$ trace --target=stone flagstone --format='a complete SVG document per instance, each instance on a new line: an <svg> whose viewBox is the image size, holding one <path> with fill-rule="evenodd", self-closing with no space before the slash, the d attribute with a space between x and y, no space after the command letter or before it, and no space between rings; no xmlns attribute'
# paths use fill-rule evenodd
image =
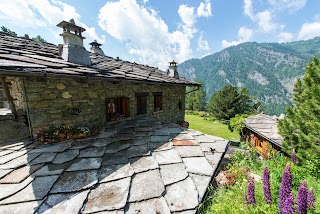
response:
<svg viewBox="0 0 320 214"><path fill-rule="evenodd" d="M176 150L172 149L170 150L155 152L154 151L153 156L160 165L162 164L166 164L181 163L182 161L182 160L179 154Z"/></svg>
<svg viewBox="0 0 320 214"><path fill-rule="evenodd" d="M2 178L11 172L13 169L9 169L3 170L5 169L0 169L0 178Z"/></svg>
<svg viewBox="0 0 320 214"><path fill-rule="evenodd" d="M164 198L163 197L152 199L145 201L133 203L130 203L129 206L128 211L127 209L126 214L135 214L139 213L144 214L144 213L149 214L169 214L171 213L169 208Z"/></svg>
<svg viewBox="0 0 320 214"><path fill-rule="evenodd" d="M125 178L123 179L106 183L99 184L95 189L91 191L88 197L88 200L85 206L84 213L89 213L101 211L106 210L115 210L120 209L125 207L128 195L130 184L130 178Z"/></svg>
<svg viewBox="0 0 320 214"><path fill-rule="evenodd" d="M151 142L156 143L165 143L169 141L170 141L171 137L172 136L167 135L161 136L154 135L152 136L151 137Z"/></svg>
<svg viewBox="0 0 320 214"><path fill-rule="evenodd" d="M13 153L6 155L0 158L0 164L3 164L12 160L23 155L27 153L28 152L24 150L24 151L13 152Z"/></svg>
<svg viewBox="0 0 320 214"><path fill-rule="evenodd" d="M28 164L34 159L41 154L37 153L33 154L30 154L29 153L14 159L10 161L5 164L1 165L0 166L1 169L10 169L17 168L24 165Z"/></svg>
<svg viewBox="0 0 320 214"><path fill-rule="evenodd" d="M192 157L190 158L183 158L183 163L185 164L186 168L186 170L190 173L203 175L212 176L214 172L213 167L210 165L205 157Z"/></svg>
<svg viewBox="0 0 320 214"><path fill-rule="evenodd" d="M19 191L25 187L31 182L33 181L33 178L31 177L26 178L23 182L16 184L0 184L0 200L2 200L2 199L12 195Z"/></svg>
<svg viewBox="0 0 320 214"><path fill-rule="evenodd" d="M193 174L190 173L190 176L194 182L195 185L199 194L199 202L201 202L206 191L210 183L211 179L211 177L209 176L205 176Z"/></svg>
<svg viewBox="0 0 320 214"><path fill-rule="evenodd" d="M29 153L49 153L62 152L69 148L70 146L71 148L71 142L62 142L64 143L59 143L55 144L42 148L37 148L30 151Z"/></svg>
<svg viewBox="0 0 320 214"><path fill-rule="evenodd" d="M197 210L195 209L191 210L188 210L179 212L175 212L172 214L196 214Z"/></svg>
<svg viewBox="0 0 320 214"><path fill-rule="evenodd" d="M100 139L96 139L92 144L92 146L97 147L104 147L114 142L114 139L112 138L98 138Z"/></svg>
<svg viewBox="0 0 320 214"><path fill-rule="evenodd" d="M225 152L228 142L229 141L217 141L214 143L201 143L200 145L203 152L211 152L211 149L215 151L216 152L222 153Z"/></svg>
<svg viewBox="0 0 320 214"><path fill-rule="evenodd" d="M187 157L199 157L204 156L204 154L201 149L200 146L178 146L173 148L177 151L178 151L178 152L182 158Z"/></svg>
<svg viewBox="0 0 320 214"><path fill-rule="evenodd" d="M150 154L148 147L148 144L143 144L145 145L131 146L128 150L128 157L130 158L135 157L139 157Z"/></svg>
<svg viewBox="0 0 320 214"><path fill-rule="evenodd" d="M50 189L55 181L57 180L59 176L48 176L44 177L37 177L25 188L19 192L10 197L0 201L0 204L6 204L22 202L30 201L35 200L40 200L44 198L50 190Z"/></svg>
<svg viewBox="0 0 320 214"><path fill-rule="evenodd" d="M34 173L32 174L35 176L41 176L54 175L58 175L62 173L71 163L72 162L65 162L67 163L59 164L48 164L43 167Z"/></svg>
<svg viewBox="0 0 320 214"><path fill-rule="evenodd" d="M75 159L73 163L68 167L66 171L72 171L85 170L96 169L100 168L102 160L101 158L82 158L80 159Z"/></svg>
<svg viewBox="0 0 320 214"><path fill-rule="evenodd" d="M216 166L218 164L222 157L222 153L218 153L216 152L213 154L205 154L205 156L208 161L212 166Z"/></svg>
<svg viewBox="0 0 320 214"><path fill-rule="evenodd" d="M148 135L148 137L136 137L133 142L133 145L143 145L151 141L151 139Z"/></svg>
<svg viewBox="0 0 320 214"><path fill-rule="evenodd" d="M88 195L89 191L90 190L74 193L58 194L53 194L49 195L47 199L42 204L36 213L39 214L47 214L52 213L63 214L61 213L75 214L79 213L79 212L83 205L83 203L86 199Z"/></svg>
<svg viewBox="0 0 320 214"><path fill-rule="evenodd" d="M114 154L106 154L103 156L102 157L102 165L109 165L120 164L127 163L128 161L128 159L127 150L124 150Z"/></svg>
<svg viewBox="0 0 320 214"><path fill-rule="evenodd" d="M103 166L98 172L99 183L106 182L114 180L122 179L123 178L130 177L134 174L134 170L130 165L129 163L127 164L123 164L107 166Z"/></svg>
<svg viewBox="0 0 320 214"><path fill-rule="evenodd" d="M71 147L68 149L81 149L89 147L92 143L93 142L86 140L88 141L75 141L73 142Z"/></svg>
<svg viewBox="0 0 320 214"><path fill-rule="evenodd" d="M105 153L110 154L111 154L121 151L130 147L132 142L131 140L120 140L122 141L117 141L111 144L106 147Z"/></svg>
<svg viewBox="0 0 320 214"><path fill-rule="evenodd" d="M159 167L158 162L151 156L145 156L147 157L143 157L136 159L132 159L130 160L131 164L131 166L134 170L135 173L137 173L154 169L158 169Z"/></svg>
<svg viewBox="0 0 320 214"><path fill-rule="evenodd" d="M168 185L185 179L188 175L188 174L183 163L177 163L179 164L161 165L160 167L160 171L162 179L163 179L164 185Z"/></svg>
<svg viewBox="0 0 320 214"><path fill-rule="evenodd" d="M131 202L140 201L149 199L161 196L165 190L165 188L159 172L159 170L150 170L152 171L142 172L144 173L139 173L132 177L132 181L130 191L129 197L128 201Z"/></svg>
<svg viewBox="0 0 320 214"><path fill-rule="evenodd" d="M168 142L166 143L149 143L149 148L152 152L152 150L157 151L163 151L172 149L173 144L171 143L173 142Z"/></svg>
<svg viewBox="0 0 320 214"><path fill-rule="evenodd" d="M198 193L194 184L191 178L189 176L188 178L184 180L174 184L167 186L165 196L164 196L169 207L172 212L177 211L181 211L189 209L193 209L196 208L199 202L198 199Z"/></svg>
<svg viewBox="0 0 320 214"><path fill-rule="evenodd" d="M95 170L90 170L92 171L88 171L68 172L64 172L57 181L52 188L51 193L62 193L73 192L78 191L83 189L87 189L94 185L98 182L98 178L97 171Z"/></svg>
<svg viewBox="0 0 320 214"><path fill-rule="evenodd" d="M91 147L83 149L80 150L80 154L79 157L100 157L104 155L105 147Z"/></svg>
<svg viewBox="0 0 320 214"><path fill-rule="evenodd" d="M34 212L41 202L42 201L31 201L33 202L29 202L14 204L12 204L0 206L0 213L3 214L24 214L34 213Z"/></svg>
<svg viewBox="0 0 320 214"><path fill-rule="evenodd" d="M194 140L179 140L173 139L172 141L174 146L199 146L198 142Z"/></svg>
<svg viewBox="0 0 320 214"><path fill-rule="evenodd" d="M25 179L31 174L43 166L43 164L40 164L36 165L31 165L33 166L27 165L16 170L15 170L9 174L8 174L3 178L0 180L0 184L21 183L19 182L21 182Z"/></svg>
<svg viewBox="0 0 320 214"><path fill-rule="evenodd" d="M1 150L0 153L0 157L7 155L13 152L14 151L8 150Z"/></svg>
<svg viewBox="0 0 320 214"><path fill-rule="evenodd" d="M32 165L42 163L46 163L50 162L55 158L56 154L57 153L44 153L40 155L29 163Z"/></svg>
<svg viewBox="0 0 320 214"><path fill-rule="evenodd" d="M60 153L58 153L52 163L55 164L61 164L69 161L74 159L79 154L79 150L75 149L71 149L73 150L68 150L64 152Z"/></svg>

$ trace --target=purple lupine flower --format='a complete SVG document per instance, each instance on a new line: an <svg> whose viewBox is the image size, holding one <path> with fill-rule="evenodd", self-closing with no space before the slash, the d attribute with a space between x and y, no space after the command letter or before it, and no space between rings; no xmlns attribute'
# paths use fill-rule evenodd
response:
<svg viewBox="0 0 320 214"><path fill-rule="evenodd" d="M293 194L290 193L288 197L286 199L283 205L282 211L279 213L284 214L294 214L295 210L294 212L294 206L293 208L294 202L294 198Z"/></svg>
<svg viewBox="0 0 320 214"><path fill-rule="evenodd" d="M291 156L291 160L295 165L296 163L296 154L294 150L293 151Z"/></svg>
<svg viewBox="0 0 320 214"><path fill-rule="evenodd" d="M282 213L282 209L287 198L290 194L291 193L292 179L292 175L290 169L290 164L287 164L285 169L283 173L282 179L279 196L279 202L278 206L280 211L280 213Z"/></svg>
<svg viewBox="0 0 320 214"><path fill-rule="evenodd" d="M307 210L308 206L307 201L307 185L306 181L303 181L300 186L298 192L298 201L297 212L300 214L307 214Z"/></svg>
<svg viewBox="0 0 320 214"><path fill-rule="evenodd" d="M273 203L272 202L272 200L270 188L270 175L267 165L264 169L263 178L262 177L263 183L264 195L266 203L269 204Z"/></svg>
<svg viewBox="0 0 320 214"><path fill-rule="evenodd" d="M256 205L255 196L255 191L254 180L255 179L251 178L248 186L248 192L247 199L247 203L252 205L254 206Z"/></svg>
<svg viewBox="0 0 320 214"><path fill-rule="evenodd" d="M315 199L314 194L312 189L310 189L309 191L308 189L307 196L307 201L308 209L315 209L315 204L314 206Z"/></svg>

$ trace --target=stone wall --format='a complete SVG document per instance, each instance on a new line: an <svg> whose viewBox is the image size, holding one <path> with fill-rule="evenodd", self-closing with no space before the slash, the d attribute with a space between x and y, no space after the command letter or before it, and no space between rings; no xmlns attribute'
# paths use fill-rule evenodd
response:
<svg viewBox="0 0 320 214"><path fill-rule="evenodd" d="M166 122L176 122L184 120L185 86L163 85L136 84L125 82L115 83L97 80L56 79L44 78L40 79L26 78L25 85L30 117L32 127L35 132L42 128L52 124L59 125L75 125L92 126L105 124L106 120L106 98L128 97L130 104L130 118L136 117L137 111L137 101L135 93L146 92L150 93L147 99L147 115L155 117L160 120ZM154 112L154 101L153 92L162 92L163 98L163 110L158 112ZM179 110L179 100L182 103L181 110Z"/></svg>
<svg viewBox="0 0 320 214"><path fill-rule="evenodd" d="M14 103L16 107L16 109L19 115L25 115L25 103L23 95L23 80L20 78L11 78L14 80L10 83L12 84L11 87L10 93L14 101Z"/></svg>

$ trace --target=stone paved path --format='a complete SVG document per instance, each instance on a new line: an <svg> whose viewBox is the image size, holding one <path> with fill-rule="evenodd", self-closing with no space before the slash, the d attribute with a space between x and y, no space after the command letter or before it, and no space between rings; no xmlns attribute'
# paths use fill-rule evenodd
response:
<svg viewBox="0 0 320 214"><path fill-rule="evenodd" d="M116 122L108 124L98 136L51 145L37 145L28 140L4 145L0 145L0 214L25 213L66 213L70 214L85 213L103 213L107 214L126 213L158 214L183 213L196 213L197 207L202 200L217 166L228 144L227 140L213 136L205 135L198 131L185 129L175 124L162 123L151 118L141 118L133 120Z"/></svg>

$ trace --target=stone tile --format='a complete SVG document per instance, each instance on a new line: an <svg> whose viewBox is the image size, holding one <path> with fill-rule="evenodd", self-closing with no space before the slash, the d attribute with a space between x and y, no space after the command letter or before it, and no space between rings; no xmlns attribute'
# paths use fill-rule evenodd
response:
<svg viewBox="0 0 320 214"><path fill-rule="evenodd" d="M114 154L106 154L103 156L102 157L102 165L108 165L121 164L130 162L128 160L127 150L123 150L119 152Z"/></svg>
<svg viewBox="0 0 320 214"><path fill-rule="evenodd" d="M160 171L162 179L164 183L164 185L168 185L185 179L188 175L188 174L183 163L177 163L179 164L161 165L160 167Z"/></svg>
<svg viewBox="0 0 320 214"><path fill-rule="evenodd" d="M158 136L152 135L151 138L151 142L156 143L166 143L170 141L171 140L171 136L167 135L163 136Z"/></svg>
<svg viewBox="0 0 320 214"><path fill-rule="evenodd" d="M186 168L186 170L190 173L204 175L212 176L214 172L214 170L205 157L193 157L189 158L183 158L183 163L185 164Z"/></svg>
<svg viewBox="0 0 320 214"><path fill-rule="evenodd" d="M41 201L31 201L33 202L29 202L14 204L12 204L0 206L0 213L3 214L25 214L34 213L34 212L41 203Z"/></svg>
<svg viewBox="0 0 320 214"><path fill-rule="evenodd" d="M51 191L51 193L61 193L74 192L79 191L83 189L87 189L94 185L98 182L98 175L96 170L92 170L90 171L70 172L64 172L60 177L56 183L54 185Z"/></svg>
<svg viewBox="0 0 320 214"><path fill-rule="evenodd" d="M112 210L121 209L125 207L128 195L130 184L130 178L125 178L123 179L106 183L99 184L95 189L91 190L90 194L89 194L87 203L86 204L84 209L84 213L89 213L107 210Z"/></svg>
<svg viewBox="0 0 320 214"><path fill-rule="evenodd" d="M177 128L173 127L171 128L169 128L167 129L168 133L173 134L179 134L185 131L182 130L184 129L179 128L181 127L175 127Z"/></svg>
<svg viewBox="0 0 320 214"><path fill-rule="evenodd" d="M226 149L228 142L229 141L217 141L214 143L201 143L200 145L203 152L213 152L211 151L223 153Z"/></svg>
<svg viewBox="0 0 320 214"><path fill-rule="evenodd" d="M23 148L27 147L26 146L22 144L23 145L17 145L5 148L7 150L17 151L22 149Z"/></svg>
<svg viewBox="0 0 320 214"><path fill-rule="evenodd" d="M209 176L205 176L193 174L190 174L190 176L192 179L197 189L199 196L199 202L201 202L206 191L210 183L211 179L211 177Z"/></svg>
<svg viewBox="0 0 320 214"><path fill-rule="evenodd" d="M216 141L226 140L224 139L219 137L208 135L197 135L199 136L194 136L194 137L197 142L206 143L214 143Z"/></svg>
<svg viewBox="0 0 320 214"><path fill-rule="evenodd" d="M124 141L133 140L135 135L133 134L135 133L125 134L120 134L118 133L116 140L117 141Z"/></svg>
<svg viewBox="0 0 320 214"><path fill-rule="evenodd" d="M0 184L0 190L1 188L0 195L0 200L7 197L12 195L19 191L28 185L33 179L32 177L29 177L22 182L18 184Z"/></svg>
<svg viewBox="0 0 320 214"><path fill-rule="evenodd" d="M34 173L32 174L35 176L43 176L54 175L58 175L62 173L69 165L70 167L71 162L65 162L67 163L59 164L48 164L44 166L40 169Z"/></svg>
<svg viewBox="0 0 320 214"><path fill-rule="evenodd" d="M75 159L73 163L68 167L66 171L72 171L85 170L96 169L100 168L102 160L102 158L78 158L80 159Z"/></svg>
<svg viewBox="0 0 320 214"><path fill-rule="evenodd" d="M60 153L58 153L52 163L55 164L61 164L72 160L79 154L79 150L75 149L71 149L64 152Z"/></svg>
<svg viewBox="0 0 320 214"><path fill-rule="evenodd" d="M181 157L199 157L204 156L204 154L201 149L200 146L178 146L174 148L179 153Z"/></svg>
<svg viewBox="0 0 320 214"><path fill-rule="evenodd" d="M146 155L150 155L149 149L148 148L148 144L143 144L145 145L131 146L128 150L128 157L130 158L137 157L141 157Z"/></svg>
<svg viewBox="0 0 320 214"><path fill-rule="evenodd" d="M184 133L180 134L174 137L174 140L195 140L194 137L188 134Z"/></svg>
<svg viewBox="0 0 320 214"><path fill-rule="evenodd" d="M71 144L73 145L69 148L72 149L81 149L89 147L92 143L92 141L75 141Z"/></svg>
<svg viewBox="0 0 320 214"><path fill-rule="evenodd" d="M185 131L187 132L186 133L190 134L192 136L196 136L205 135L201 132L196 130L189 129Z"/></svg>
<svg viewBox="0 0 320 214"><path fill-rule="evenodd" d="M197 210L195 209L191 210L188 210L179 212L175 212L172 214L196 214Z"/></svg>
<svg viewBox="0 0 320 214"><path fill-rule="evenodd" d="M100 133L97 137L98 138L112 138L116 136L117 135L117 131L115 130L111 130L113 131L104 131Z"/></svg>
<svg viewBox="0 0 320 214"><path fill-rule="evenodd" d="M150 127L138 127L135 129L136 133L139 132L149 132L153 130L152 127L148 126Z"/></svg>
<svg viewBox="0 0 320 214"><path fill-rule="evenodd" d="M130 134L135 132L135 128L133 127L126 127L128 128L125 127L123 128L118 129L117 133L119 137L120 134Z"/></svg>
<svg viewBox="0 0 320 214"><path fill-rule="evenodd" d="M217 152L213 154L205 154L206 159L207 159L210 164L210 165L215 166L213 165L218 165L219 161L221 160L222 156L223 153L217 153Z"/></svg>
<svg viewBox="0 0 320 214"><path fill-rule="evenodd" d="M19 192L10 197L0 201L0 204L4 204L15 203L30 201L35 200L40 200L44 198L50 190L50 189L55 181L57 180L59 176L48 176L44 177L36 177L29 185Z"/></svg>
<svg viewBox="0 0 320 214"><path fill-rule="evenodd" d="M92 144L92 146L97 147L104 147L114 142L116 140L113 138L98 138L100 139L96 139Z"/></svg>
<svg viewBox="0 0 320 214"><path fill-rule="evenodd" d="M126 149L130 147L132 143L132 140L123 140L121 141L117 141L111 144L106 147L105 153L110 154L112 154Z"/></svg>
<svg viewBox="0 0 320 214"><path fill-rule="evenodd" d="M147 157L143 157L136 159L132 159L130 160L131 164L131 166L134 170L135 173L137 173L159 168L158 162L152 157L150 156L145 156Z"/></svg>
<svg viewBox="0 0 320 214"><path fill-rule="evenodd" d="M10 154L11 153L15 151L7 150L1 150L0 153L0 157Z"/></svg>
<svg viewBox="0 0 320 214"><path fill-rule="evenodd" d="M112 211L107 211L97 212L94 214L124 214L126 213L122 210L114 210Z"/></svg>
<svg viewBox="0 0 320 214"><path fill-rule="evenodd" d="M136 131L134 135L136 137L150 137L153 133L153 131Z"/></svg>
<svg viewBox="0 0 320 214"><path fill-rule="evenodd" d="M89 148L82 149L81 148L79 157L83 157L81 158L88 157L100 157L104 155L105 147L87 147Z"/></svg>
<svg viewBox="0 0 320 214"><path fill-rule="evenodd" d="M135 214L139 213L144 214L144 213L149 214L169 214L171 213L169 208L164 198L162 197L158 198L157 198L144 201L140 202L130 203L127 212L126 210L126 214Z"/></svg>
<svg viewBox="0 0 320 214"><path fill-rule="evenodd" d="M130 191L128 202L133 202L145 200L161 196L165 190L165 188L158 169L145 172L136 174L134 177L133 175Z"/></svg>
<svg viewBox="0 0 320 214"><path fill-rule="evenodd" d="M170 150L155 152L152 154L153 156L160 165L165 164L181 163L182 161L182 160L179 154L176 150L172 149Z"/></svg>
<svg viewBox="0 0 320 214"><path fill-rule="evenodd" d="M172 149L173 144L172 142L169 142L165 143L149 143L149 149L153 151L163 151Z"/></svg>
<svg viewBox="0 0 320 214"><path fill-rule="evenodd" d="M1 169L10 169L17 168L24 165L28 164L34 159L41 154L38 153L30 154L29 153L14 159L0 166Z"/></svg>
<svg viewBox="0 0 320 214"><path fill-rule="evenodd" d="M172 141L174 146L197 146L200 145L196 142L198 141L192 140L179 140L173 139Z"/></svg>
<svg viewBox="0 0 320 214"><path fill-rule="evenodd" d="M130 177L134 174L134 170L130 165L129 163L127 164L123 164L107 166L103 166L98 172L99 173L98 175L99 183L106 182L114 180L122 179L123 178Z"/></svg>
<svg viewBox="0 0 320 214"><path fill-rule="evenodd" d="M0 180L0 184L21 183L19 182L21 182L28 177L29 177L29 175L43 166L43 164L40 164L31 166L27 165L25 166L15 170L8 174L3 178Z"/></svg>
<svg viewBox="0 0 320 214"><path fill-rule="evenodd" d="M148 135L147 137L135 137L134 142L133 140L133 145L144 145L152 140L151 139Z"/></svg>
<svg viewBox="0 0 320 214"><path fill-rule="evenodd" d="M55 144L42 148L37 148L30 151L29 153L51 153L62 152L69 148L70 146L71 148L71 142L64 142Z"/></svg>
<svg viewBox="0 0 320 214"><path fill-rule="evenodd" d="M13 169L9 169L3 170L5 169L0 169L0 178L2 178L11 172Z"/></svg>
<svg viewBox="0 0 320 214"><path fill-rule="evenodd" d="M158 129L160 130L155 130L153 135L156 136L169 136L170 134L168 130L166 129Z"/></svg>
<svg viewBox="0 0 320 214"><path fill-rule="evenodd" d="M50 194L44 202L39 208L36 213L39 214L59 213L74 214L79 213L80 209L82 208L83 204L87 197L89 192L89 190L84 191L75 193L57 194Z"/></svg>
<svg viewBox="0 0 320 214"><path fill-rule="evenodd" d="M23 155L27 153L27 151L16 151L18 152L14 152L6 155L0 158L0 164L3 164L10 161Z"/></svg>
<svg viewBox="0 0 320 214"><path fill-rule="evenodd" d="M194 184L191 178L189 176L188 178L184 180L177 183L175 183L166 187L166 192L165 196L164 196L169 207L171 211L171 212L180 211L191 209L195 209L197 206L199 202L198 201L198 193Z"/></svg>
<svg viewBox="0 0 320 214"><path fill-rule="evenodd" d="M36 158L30 162L30 166L31 165L42 163L45 163L52 162L56 155L56 153L44 153L40 155Z"/></svg>

